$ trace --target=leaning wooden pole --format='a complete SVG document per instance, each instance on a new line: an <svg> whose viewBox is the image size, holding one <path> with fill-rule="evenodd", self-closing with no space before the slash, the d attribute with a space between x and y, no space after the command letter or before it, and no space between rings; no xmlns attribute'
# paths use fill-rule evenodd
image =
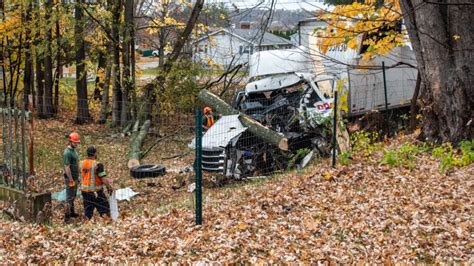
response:
<svg viewBox="0 0 474 266"><path fill-rule="evenodd" d="M285 136L274 131L264 126L255 120L248 116L239 112L226 103L216 95L204 89L199 92L198 97L203 103L210 106L219 113L223 115L229 115L240 114L239 119L244 126L248 128L251 133L261 138L271 144L275 146L284 151L288 151L288 140Z"/></svg>

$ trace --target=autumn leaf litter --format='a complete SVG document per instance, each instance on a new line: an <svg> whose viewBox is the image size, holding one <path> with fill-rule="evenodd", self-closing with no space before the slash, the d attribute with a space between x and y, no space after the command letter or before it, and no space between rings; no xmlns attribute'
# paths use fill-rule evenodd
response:
<svg viewBox="0 0 474 266"><path fill-rule="evenodd" d="M141 193L129 202L120 202L121 216L118 222L97 218L89 222L78 221L68 226L61 224L61 209L57 207L52 226L36 225L10 220L4 217L0 218L0 261L7 263L95 262L99 263L175 261L188 262L228 262L245 261L253 263L310 262L325 260L347 263L359 261L384 262L450 262L461 261L473 263L473 186L474 166L458 168L446 174L439 173L439 165L428 153L416 157L416 168L411 170L400 167L388 167L375 158L371 160L356 158L347 166L339 166L335 169L330 168L327 161L317 162L301 173L292 171L261 181L234 184L225 188L204 188L204 225L194 226L193 194L187 193L186 188L174 189L175 175L171 174L156 180L136 181L129 178L125 157L128 144L125 139L109 144L111 140L103 139L98 146L117 152L106 152L104 157L112 163L111 174L121 186L129 186ZM184 167L192 162L192 157L172 159L168 163ZM58 132L38 145L52 145L63 132ZM400 137L385 145L398 146L400 142L413 141L408 137ZM56 182L48 182L57 190L62 177L57 173L52 177ZM154 152L147 160L154 161L159 152ZM183 150L176 147L176 153ZM150 181L156 185L149 187ZM55 126L50 124L49 130Z"/></svg>

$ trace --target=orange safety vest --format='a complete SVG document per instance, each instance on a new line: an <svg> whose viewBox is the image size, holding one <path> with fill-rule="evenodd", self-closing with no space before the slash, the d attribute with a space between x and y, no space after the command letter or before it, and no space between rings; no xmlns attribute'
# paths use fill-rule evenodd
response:
<svg viewBox="0 0 474 266"><path fill-rule="evenodd" d="M81 172L82 182L81 190L85 192L96 192L102 190L103 183L97 172L97 164L95 160L90 159L86 159L86 160L81 161Z"/></svg>
<svg viewBox="0 0 474 266"><path fill-rule="evenodd" d="M214 116L212 115L206 115L207 121L206 126L209 128L213 125L215 121L214 120Z"/></svg>

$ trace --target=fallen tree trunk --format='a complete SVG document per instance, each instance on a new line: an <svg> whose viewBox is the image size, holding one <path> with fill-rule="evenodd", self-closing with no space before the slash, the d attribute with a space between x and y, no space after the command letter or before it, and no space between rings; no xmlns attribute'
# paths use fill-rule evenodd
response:
<svg viewBox="0 0 474 266"><path fill-rule="evenodd" d="M143 158L143 153L141 150L142 146L147 134L150 127L150 120L146 120L138 131L138 128L139 122L137 121L134 126L132 135L130 139L130 146L129 144L130 150L128 156L128 162L127 166L130 168L140 165L140 159Z"/></svg>
<svg viewBox="0 0 474 266"><path fill-rule="evenodd" d="M223 115L229 115L240 114L239 119L242 124L249 129L250 132L266 141L284 151L288 151L288 139L284 136L264 126L250 117L246 115L241 113L233 108L218 97L212 93L204 89L199 92L198 97L205 104L210 106L219 113Z"/></svg>

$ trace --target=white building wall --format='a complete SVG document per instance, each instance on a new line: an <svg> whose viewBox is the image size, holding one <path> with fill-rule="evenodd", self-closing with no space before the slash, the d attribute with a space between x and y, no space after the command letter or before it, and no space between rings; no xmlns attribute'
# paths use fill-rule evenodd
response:
<svg viewBox="0 0 474 266"><path fill-rule="evenodd" d="M225 33L221 34L217 34L203 40L195 44L193 50L193 58L194 62L200 62L206 65L211 60L215 64L226 66L231 63L234 64L247 63L249 59L250 53L253 49L249 43L244 41L241 39L230 34ZM235 55L233 63L232 59Z"/></svg>

